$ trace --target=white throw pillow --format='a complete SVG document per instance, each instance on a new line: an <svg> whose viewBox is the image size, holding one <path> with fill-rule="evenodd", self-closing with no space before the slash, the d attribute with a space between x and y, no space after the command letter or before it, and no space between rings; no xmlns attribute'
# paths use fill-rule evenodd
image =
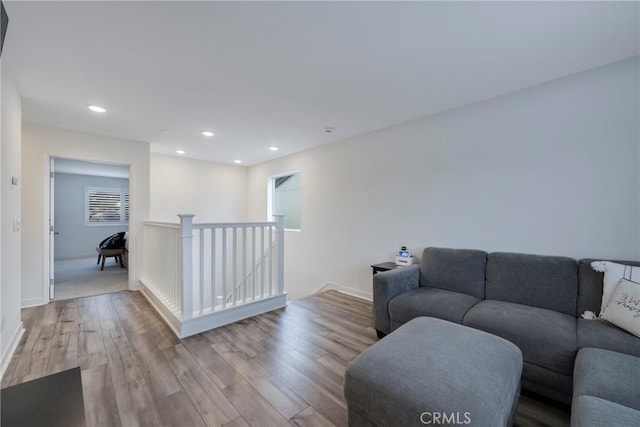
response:
<svg viewBox="0 0 640 427"><path fill-rule="evenodd" d="M590 266L596 271L604 272L603 290L602 302L600 312L601 314L607 306L610 299L620 280L624 278L633 281L640 282L640 267L629 266L607 261L593 261Z"/></svg>
<svg viewBox="0 0 640 427"><path fill-rule="evenodd" d="M608 305L602 313L600 317L605 320L631 333L636 336L640 337L640 283L634 282L624 279L622 279L612 295Z"/></svg>

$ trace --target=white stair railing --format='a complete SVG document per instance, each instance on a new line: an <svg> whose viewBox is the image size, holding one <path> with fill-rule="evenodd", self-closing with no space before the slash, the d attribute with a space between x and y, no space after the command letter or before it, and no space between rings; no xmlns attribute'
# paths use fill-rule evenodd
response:
<svg viewBox="0 0 640 427"><path fill-rule="evenodd" d="M183 258L181 239L180 224L153 222L145 222L144 229L144 253L142 275L142 280L172 313L181 317L183 308L182 275L182 263L178 261Z"/></svg>
<svg viewBox="0 0 640 427"><path fill-rule="evenodd" d="M255 310L264 312L263 306L275 307L275 303L257 304L262 301L277 300L278 308L286 303L284 288L284 216L276 216L276 221L247 223L214 223L194 224L192 214L180 214L180 224L145 222L145 259L141 278L142 290L175 330L180 326L195 321L198 325L215 323L202 321L204 317L224 312L224 318L236 318L228 310L243 307L242 313L250 313L248 306L262 307ZM175 332L180 336L185 336L183 332ZM176 319L167 319L168 314Z"/></svg>
<svg viewBox="0 0 640 427"><path fill-rule="evenodd" d="M242 279L236 283L226 297L226 302L229 303L231 302L235 292L237 297L237 293L242 287L244 282L253 280L254 285L259 278L256 272L260 271L264 264L264 263L268 261L271 254L273 252L275 243L273 243L270 247L266 249L260 258L256 262L252 270L246 272ZM222 299L222 294L217 298ZM260 292L264 294L264 291ZM263 283L262 281L259 283Z"/></svg>

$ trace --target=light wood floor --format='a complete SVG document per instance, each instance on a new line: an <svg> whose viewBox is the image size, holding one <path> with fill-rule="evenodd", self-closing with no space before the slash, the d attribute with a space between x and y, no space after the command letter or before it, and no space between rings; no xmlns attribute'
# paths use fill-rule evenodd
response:
<svg viewBox="0 0 640 427"><path fill-rule="evenodd" d="M53 302L45 306L23 309L22 314L26 332L2 380L2 387L20 383L77 366L81 367L87 426L220 426L279 426L283 425L314 426L346 425L346 406L342 391L343 376L347 362L378 340L371 326L371 303L331 291L292 302L286 308L182 340L176 338L139 292L124 292ZM516 421L517 426L568 426L568 410L525 395L521 398Z"/></svg>

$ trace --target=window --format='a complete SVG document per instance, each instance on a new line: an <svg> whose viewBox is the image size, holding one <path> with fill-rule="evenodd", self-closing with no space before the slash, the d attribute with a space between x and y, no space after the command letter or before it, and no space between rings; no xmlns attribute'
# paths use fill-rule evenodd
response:
<svg viewBox="0 0 640 427"><path fill-rule="evenodd" d="M270 177L269 194L269 211L271 215L285 215L284 223L285 229L294 230L301 230L301 181L300 172L294 172Z"/></svg>
<svg viewBox="0 0 640 427"><path fill-rule="evenodd" d="M129 220L129 194L128 189L112 188L86 188L86 225L127 225Z"/></svg>
<svg viewBox="0 0 640 427"><path fill-rule="evenodd" d="M124 196L125 217L125 223L127 223L128 225L129 219L129 195L128 191L127 191Z"/></svg>

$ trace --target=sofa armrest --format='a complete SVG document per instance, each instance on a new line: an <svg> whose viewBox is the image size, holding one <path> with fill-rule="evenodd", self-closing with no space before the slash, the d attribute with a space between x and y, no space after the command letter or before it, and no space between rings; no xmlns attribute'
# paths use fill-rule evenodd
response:
<svg viewBox="0 0 640 427"><path fill-rule="evenodd" d="M388 304L391 299L411 289L419 287L420 270L418 265L413 265L378 273L373 276L373 307L374 327L379 333L386 334L390 333L390 318L388 310Z"/></svg>

